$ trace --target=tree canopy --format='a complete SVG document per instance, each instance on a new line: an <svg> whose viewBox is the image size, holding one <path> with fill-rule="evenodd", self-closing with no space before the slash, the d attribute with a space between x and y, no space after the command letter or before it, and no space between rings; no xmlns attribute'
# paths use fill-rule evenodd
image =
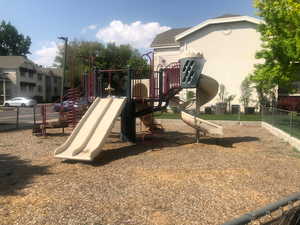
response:
<svg viewBox="0 0 300 225"><path fill-rule="evenodd" d="M29 50L31 44L31 40L29 36L24 37L24 35L19 33L15 27L9 23L7 23L3 20L0 24L0 55L3 56L15 55L16 56L25 56L25 55L30 53Z"/></svg>
<svg viewBox="0 0 300 225"><path fill-rule="evenodd" d="M129 45L122 45L118 46L113 43L108 44L104 45L98 42L84 41L79 41L75 40L68 43L67 56L67 72L66 77L71 79L71 73L77 83L81 74L90 70L91 66L93 66L98 69L123 69L130 65L134 69L146 69L147 62L143 59L138 51L134 49ZM63 64L64 49L65 48L61 47L55 60L56 66L62 66Z"/></svg>
<svg viewBox="0 0 300 225"><path fill-rule="evenodd" d="M256 57L263 60L263 63L257 64L254 72L251 77L251 80L255 82L258 90L267 92L272 88L276 86L284 87L286 88L291 87L294 81L300 80L300 0L254 0L255 7L258 9L258 15L263 18L265 22L258 27L261 34L261 38L263 42L261 50L257 52Z"/></svg>

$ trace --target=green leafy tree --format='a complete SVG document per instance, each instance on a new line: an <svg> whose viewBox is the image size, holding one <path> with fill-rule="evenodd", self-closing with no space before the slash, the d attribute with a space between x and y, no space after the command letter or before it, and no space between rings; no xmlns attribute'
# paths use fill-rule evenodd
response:
<svg viewBox="0 0 300 225"><path fill-rule="evenodd" d="M80 81L80 76L82 73L90 71L92 67L99 69L123 69L130 65L134 69L147 69L147 62L140 56L139 52L128 45L122 45L118 46L113 43L107 44L106 46L98 42L80 41L74 40L68 44L67 55L67 72L66 77L70 82L75 82L75 87ZM63 66L64 47L60 48L55 60L55 65L59 67Z"/></svg>
<svg viewBox="0 0 300 225"><path fill-rule="evenodd" d="M268 94L269 91L276 86L284 87L290 89L294 81L299 80L300 74L300 0L254 0L254 4L258 11L258 15L264 19L265 23L259 25L259 31L261 34L261 38L263 42L261 50L257 52L256 57L263 60L263 63L255 65L255 72L251 75L251 79L255 84L261 100L265 99L264 93Z"/></svg>
<svg viewBox="0 0 300 225"><path fill-rule="evenodd" d="M8 56L12 55L19 56L25 56L30 53L29 50L31 44L31 40L29 36L24 37L24 35L23 34L19 34L17 30L14 26L9 23L4 22L3 20L0 24L0 55L3 56Z"/></svg>
<svg viewBox="0 0 300 225"><path fill-rule="evenodd" d="M250 102L252 101L251 97L252 95L253 89L251 85L252 83L249 78L250 77L246 77L242 82L240 88L241 88L241 92L240 103L241 101L244 106L244 107L248 107Z"/></svg>

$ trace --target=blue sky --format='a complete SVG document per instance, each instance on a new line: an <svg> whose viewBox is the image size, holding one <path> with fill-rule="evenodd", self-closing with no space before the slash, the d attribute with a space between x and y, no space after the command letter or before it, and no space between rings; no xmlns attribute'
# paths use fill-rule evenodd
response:
<svg viewBox="0 0 300 225"><path fill-rule="evenodd" d="M32 41L31 51L32 53L29 57L38 63L47 66L51 65L59 44L57 36L66 36L71 39L75 38L85 40L97 40L105 43L113 41L119 44L128 43L141 50L148 48L151 41L156 34L170 28L194 26L202 22L207 19L227 13L255 16L255 10L253 7L252 0L192 0L188 1L178 0L109 0L105 1L99 0L89 0L85 1L75 0L0 0L0 20L10 21L20 32L31 37Z"/></svg>

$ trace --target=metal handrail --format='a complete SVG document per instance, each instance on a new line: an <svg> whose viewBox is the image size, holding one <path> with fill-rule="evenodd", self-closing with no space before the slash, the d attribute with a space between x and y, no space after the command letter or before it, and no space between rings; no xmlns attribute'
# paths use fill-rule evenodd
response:
<svg viewBox="0 0 300 225"><path fill-rule="evenodd" d="M227 222L226 222L221 225L244 225L256 219L266 216L275 211L283 207L300 200L300 192L298 192L274 203L270 204L263 208L247 213L237 218Z"/></svg>

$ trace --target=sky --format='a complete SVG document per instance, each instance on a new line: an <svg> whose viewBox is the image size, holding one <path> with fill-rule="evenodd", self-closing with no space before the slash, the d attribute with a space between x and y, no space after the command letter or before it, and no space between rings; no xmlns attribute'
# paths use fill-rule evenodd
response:
<svg viewBox="0 0 300 225"><path fill-rule="evenodd" d="M85 0L0 0L0 19L10 23L16 27L19 32L31 38L32 43L28 57L36 63L45 66L51 66L56 55L58 48L63 43L56 38L63 35L71 40L76 39L90 41L98 41L103 43L114 42L117 44L130 44L142 52L149 48L153 39L157 34L172 28L189 27L197 25L207 19L229 13L242 15L255 16L256 11L253 7L252 0L157 0Z"/></svg>

